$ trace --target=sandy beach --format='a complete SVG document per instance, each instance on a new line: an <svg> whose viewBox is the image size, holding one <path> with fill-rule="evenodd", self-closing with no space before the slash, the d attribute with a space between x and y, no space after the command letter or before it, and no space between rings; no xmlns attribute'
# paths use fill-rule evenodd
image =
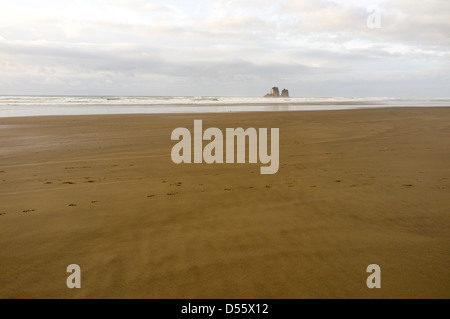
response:
<svg viewBox="0 0 450 319"><path fill-rule="evenodd" d="M450 108L387 108L360 110L212 114L122 115L0 118L0 298L450 298ZM280 128L280 168L275 175L260 175L260 164L173 164L170 155L174 142L169 138L176 127L192 128L194 119L202 119L204 127ZM66 266L77 263L81 268L82 289L68 289ZM377 263L381 268L381 289L368 289L366 266Z"/></svg>

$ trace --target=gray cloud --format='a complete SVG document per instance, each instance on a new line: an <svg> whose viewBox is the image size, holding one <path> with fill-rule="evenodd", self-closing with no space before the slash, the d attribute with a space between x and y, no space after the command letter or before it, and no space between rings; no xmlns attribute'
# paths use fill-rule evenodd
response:
<svg viewBox="0 0 450 319"><path fill-rule="evenodd" d="M296 95L385 95L403 96L412 92L426 96L443 96L450 94L443 89L450 79L450 9L448 0L417 2L398 0L375 1L381 9L382 29L369 29L366 24L367 8L358 1L286 1L155 1L99 0L95 1L79 1L85 6L72 11L62 8L52 9L50 2L43 1L42 6L34 12L30 7L7 4L0 15L0 94L87 94L192 95L261 95L272 85L286 86Z"/></svg>

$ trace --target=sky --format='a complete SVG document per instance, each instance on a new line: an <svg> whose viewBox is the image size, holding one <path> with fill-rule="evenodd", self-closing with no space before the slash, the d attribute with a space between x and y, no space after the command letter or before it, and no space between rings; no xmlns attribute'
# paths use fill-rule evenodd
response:
<svg viewBox="0 0 450 319"><path fill-rule="evenodd" d="M175 96L261 96L269 92L271 87L287 88L293 97L375 97L450 98L450 1L446 0L332 0L169 0L165 1L123 0L13 0L0 0L0 95L117 95Z"/></svg>

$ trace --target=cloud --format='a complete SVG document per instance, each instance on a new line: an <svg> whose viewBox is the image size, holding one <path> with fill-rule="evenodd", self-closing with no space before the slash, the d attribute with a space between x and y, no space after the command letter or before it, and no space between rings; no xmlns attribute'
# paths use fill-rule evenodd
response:
<svg viewBox="0 0 450 319"><path fill-rule="evenodd" d="M442 96L441 83L449 83L450 65L450 2L443 0L416 2L401 0L373 0L381 9L381 29L367 28L368 6L357 0L249 1L224 0L212 1L179 1L107 0L77 1L66 5L44 0L38 3L25 0L19 3L11 2L2 5L0 16L0 93L27 93L35 89L46 94L59 94L62 90L71 94L156 94L149 87L165 94L224 94L262 94L272 85L283 85L306 93L304 89L325 95L336 94L336 88L352 94L369 94L371 89L378 94L398 86L398 92L408 92L407 87L423 84L425 96Z"/></svg>

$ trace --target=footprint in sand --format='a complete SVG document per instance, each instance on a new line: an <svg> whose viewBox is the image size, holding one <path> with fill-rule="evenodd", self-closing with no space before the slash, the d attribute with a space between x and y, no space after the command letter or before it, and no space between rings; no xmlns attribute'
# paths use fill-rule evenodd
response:
<svg viewBox="0 0 450 319"><path fill-rule="evenodd" d="M226 191L232 191L232 189L228 188L223 189Z"/></svg>
<svg viewBox="0 0 450 319"><path fill-rule="evenodd" d="M156 195L152 194L151 195L147 195L148 198L154 197Z"/></svg>
<svg viewBox="0 0 450 319"><path fill-rule="evenodd" d="M53 182L49 181L48 181L43 184L53 184Z"/></svg>
<svg viewBox="0 0 450 319"><path fill-rule="evenodd" d="M90 201L92 202L90 203L94 204L98 202L97 200Z"/></svg>
<svg viewBox="0 0 450 319"><path fill-rule="evenodd" d="M62 184L74 184L76 183L69 181L65 181L67 182L63 182Z"/></svg>
<svg viewBox="0 0 450 319"><path fill-rule="evenodd" d="M24 213L33 212L36 210L34 209L30 209L29 210L25 210L21 211Z"/></svg>
<svg viewBox="0 0 450 319"><path fill-rule="evenodd" d="M88 181L85 182L87 183L92 183L96 182L92 180L88 180Z"/></svg>
<svg viewBox="0 0 450 319"><path fill-rule="evenodd" d="M335 180L336 183L341 183L343 181L341 180Z"/></svg>
<svg viewBox="0 0 450 319"><path fill-rule="evenodd" d="M411 184L403 184L402 186L410 187L414 186Z"/></svg>
<svg viewBox="0 0 450 319"><path fill-rule="evenodd" d="M288 185L288 187L294 187L294 183L292 182L286 182L288 183L284 183Z"/></svg>
<svg viewBox="0 0 450 319"><path fill-rule="evenodd" d="M67 206L72 207L76 207L78 205L74 204L70 204Z"/></svg>
<svg viewBox="0 0 450 319"><path fill-rule="evenodd" d="M182 182L178 182L176 183L171 183L170 186L177 186L178 187L182 185Z"/></svg>
<svg viewBox="0 0 450 319"><path fill-rule="evenodd" d="M173 192L175 193L167 193L168 196L170 196L178 194L178 192Z"/></svg>

